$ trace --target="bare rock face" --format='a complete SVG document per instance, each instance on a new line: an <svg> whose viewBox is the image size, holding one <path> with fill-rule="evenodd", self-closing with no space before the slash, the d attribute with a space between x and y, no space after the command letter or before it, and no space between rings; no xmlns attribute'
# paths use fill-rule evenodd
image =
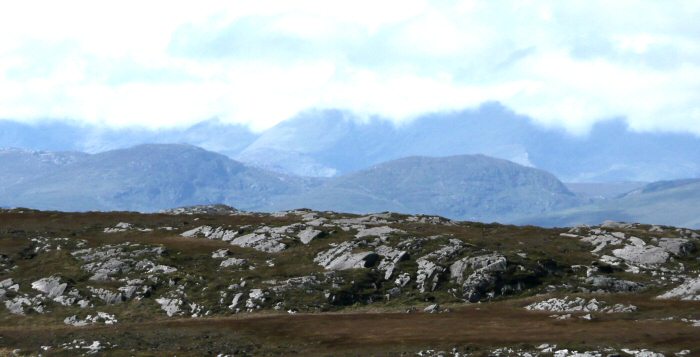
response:
<svg viewBox="0 0 700 357"><path fill-rule="evenodd" d="M314 263L315 262L323 267L327 270L343 270L361 268L368 268L374 266L379 257L375 252L361 252L353 253L353 249L357 246L352 242L344 242L328 250L320 253L314 258Z"/></svg>
<svg viewBox="0 0 700 357"><path fill-rule="evenodd" d="M472 257L464 258L453 263L450 267L450 275L452 280L458 283L462 284L462 298L471 302L477 302L486 295L489 290L493 291L500 273L505 271L507 267L507 261L505 257L499 254L493 253ZM472 272L465 278L466 272Z"/></svg>
<svg viewBox="0 0 700 357"><path fill-rule="evenodd" d="M628 245L623 248L613 250L612 253L617 257L631 263L636 264L652 265L665 263L670 257L669 253L663 249L659 247L648 245L644 246L632 245Z"/></svg>
<svg viewBox="0 0 700 357"><path fill-rule="evenodd" d="M384 279L389 280L393 274L397 263L404 259L408 256L406 251L395 249L388 246L383 245L376 248L376 253L383 257L378 267L379 270L385 272Z"/></svg>
<svg viewBox="0 0 700 357"><path fill-rule="evenodd" d="M658 243L659 247L670 253L680 257L687 256L691 254L695 251L695 246L689 239L679 238L661 238Z"/></svg>
<svg viewBox="0 0 700 357"><path fill-rule="evenodd" d="M230 244L242 247L249 247L261 251L269 253L277 253L283 251L288 246L280 241L285 237L278 233L262 231L258 231L238 237L232 240Z"/></svg>
<svg viewBox="0 0 700 357"><path fill-rule="evenodd" d="M297 236L302 243L308 245L311 241L315 239L321 235L322 231L314 229L310 227L308 227L305 229L300 231L297 235Z"/></svg>
<svg viewBox="0 0 700 357"><path fill-rule="evenodd" d="M682 284L671 290L659 296L660 299L677 299L693 301L700 301L700 277L688 280Z"/></svg>
<svg viewBox="0 0 700 357"><path fill-rule="evenodd" d="M440 265L460 254L463 249L463 244L460 240L454 239L450 239L448 243L437 250L423 256L417 259L418 269L416 276L416 281L419 291L422 293L429 291L433 291L436 289L442 275L446 270L446 268Z"/></svg>
<svg viewBox="0 0 700 357"><path fill-rule="evenodd" d="M363 238L373 236L384 238L388 237L391 233L402 233L403 231L398 229L392 228L388 226L381 226L375 227L370 228L360 229L355 236L357 238Z"/></svg>
<svg viewBox="0 0 700 357"><path fill-rule="evenodd" d="M216 227L216 228L206 225L205 226L201 226L185 232L181 233L181 237L192 238L198 238L198 237L215 240L232 241L238 234L238 230L228 230L221 227Z"/></svg>

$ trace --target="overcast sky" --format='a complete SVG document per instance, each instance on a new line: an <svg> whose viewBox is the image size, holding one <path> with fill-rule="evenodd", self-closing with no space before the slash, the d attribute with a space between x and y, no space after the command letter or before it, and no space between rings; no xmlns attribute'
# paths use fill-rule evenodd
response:
<svg viewBox="0 0 700 357"><path fill-rule="evenodd" d="M427 112L472 108L486 101L498 101L514 111L546 124L563 126L574 132L583 132L595 121L624 116L633 129L700 132L700 1L429 1L411 0L389 1L200 1L193 2L151 1L7 1L0 5L0 118L31 120L39 118L64 118L118 126L143 125L154 127L182 125L212 118L248 124L259 131L309 108L341 108L367 115L375 114L403 121Z"/></svg>

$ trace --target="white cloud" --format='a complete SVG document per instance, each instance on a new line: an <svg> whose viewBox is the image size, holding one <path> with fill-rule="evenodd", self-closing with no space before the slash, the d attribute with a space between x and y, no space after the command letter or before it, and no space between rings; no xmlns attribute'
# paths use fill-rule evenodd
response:
<svg viewBox="0 0 700 357"><path fill-rule="evenodd" d="M263 129L308 108L340 108L402 120L428 112L473 107L487 101L497 101L544 124L563 126L574 132L585 132L595 121L624 116L631 127L641 130L676 130L700 133L700 24L700 3L693 1L660 2L638 1L429 1L425 0L332 2L315 0L293 1L256 1L203 1L190 5L163 1L106 3L90 1L26 1L0 5L0 117L16 119L67 118L118 126L135 125L158 127L187 124L214 117Z"/></svg>

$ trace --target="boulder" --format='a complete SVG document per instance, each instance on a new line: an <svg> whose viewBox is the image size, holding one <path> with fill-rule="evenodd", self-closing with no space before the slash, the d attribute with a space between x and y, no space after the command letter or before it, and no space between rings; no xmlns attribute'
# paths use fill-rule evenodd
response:
<svg viewBox="0 0 700 357"><path fill-rule="evenodd" d="M229 254L230 256L230 251L227 249L219 249L212 253L211 257L215 259L221 259L227 257Z"/></svg>
<svg viewBox="0 0 700 357"><path fill-rule="evenodd" d="M51 276L51 277L39 279L31 284L32 288L39 291L47 296L48 298L53 299L63 294L68 284L60 282L60 278L55 276Z"/></svg>
<svg viewBox="0 0 700 357"><path fill-rule="evenodd" d="M644 289L644 284L626 280L621 280L606 276L591 276L586 279L585 282L591 285L595 288L603 290L607 292L619 293L630 292L635 292Z"/></svg>
<svg viewBox="0 0 700 357"><path fill-rule="evenodd" d="M243 259L235 258L229 258L221 262L220 267L239 267L243 266L247 264L247 260Z"/></svg>
<svg viewBox="0 0 700 357"><path fill-rule="evenodd" d="M181 306L184 302L180 299L176 298L159 298L155 300L160 306L162 310L166 312L167 316L171 317L181 313Z"/></svg>

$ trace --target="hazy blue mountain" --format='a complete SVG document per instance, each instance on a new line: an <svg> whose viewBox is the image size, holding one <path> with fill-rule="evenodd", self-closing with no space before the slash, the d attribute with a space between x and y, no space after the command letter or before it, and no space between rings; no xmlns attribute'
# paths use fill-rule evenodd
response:
<svg viewBox="0 0 700 357"><path fill-rule="evenodd" d="M478 155L463 155L439 158L421 157L410 157L384 163L362 171L327 180L324 184L299 196L280 201L282 206L301 206L315 209L362 213L384 211L412 213L437 214L452 218L471 220L509 222L518 217L535 213L542 213L569 207L580 202L555 176L541 170L526 167L504 160Z"/></svg>
<svg viewBox="0 0 700 357"><path fill-rule="evenodd" d="M80 152L58 152L32 151L8 148L6 149L0 149L0 194L13 185L19 184L35 177L42 176L57 170L62 167L84 159L88 155Z"/></svg>
<svg viewBox="0 0 700 357"><path fill-rule="evenodd" d="M549 212L576 204L577 198L555 177L543 171L480 155L439 158L413 157L392 161L358 172L322 180L295 177L250 167L222 155L187 145L151 144L93 154L77 154L44 170L35 170L35 160L16 161L12 168L21 179L4 184L0 202L4 206L24 206L34 208L64 210L128 210L149 211L187 205L223 203L247 210L276 210L306 207L354 212L394 211L439 214L454 218L508 222L525 214ZM62 157L67 154L42 153L39 157ZM34 153L24 152L24 157L33 157Z"/></svg>
<svg viewBox="0 0 700 357"><path fill-rule="evenodd" d="M384 118L374 117L364 118L342 110L313 110L304 112L257 135L241 125L229 125L216 120L209 120L190 127L153 131L137 128L113 129L51 121L30 125L0 120L0 147L17 147L34 150L98 152L146 143L186 143L224 154L236 160L265 169L296 175L329 177L362 170L382 162L410 156L445 156L471 154L483 154L546 170L566 182L609 182L632 181L643 182L700 177L700 137L677 133L642 133L629 130L622 119L598 122L587 135L574 136L561 129L541 127L530 118L518 115L497 103L488 103L476 109L428 114L397 125Z"/></svg>
<svg viewBox="0 0 700 357"><path fill-rule="evenodd" d="M641 133L630 131L622 119L601 122L594 126L588 135L574 136L562 130L538 126L529 118L517 115L497 103L489 103L475 110L469 110L430 114L397 126L382 118L358 118L347 112L333 110L305 112L266 131L235 158L242 161L274 170L301 175L326 176L357 171L381 162L414 155L431 156L445 156L467 154L484 154L547 170L568 182L587 182L650 181L700 176L700 138L689 134L667 133Z"/></svg>
<svg viewBox="0 0 700 357"><path fill-rule="evenodd" d="M188 145L142 145L131 148L115 150L92 155L86 155L75 161L38 174L29 171L30 176L13 185L6 186L0 201L4 206L22 206L44 209L69 210L127 210L150 211L186 205L218 203L235 203L238 207L248 209L263 209L269 204L268 200L275 195L296 193L304 188L308 181L249 167L234 161L225 156Z"/></svg>
<svg viewBox="0 0 700 357"><path fill-rule="evenodd" d="M622 182L609 182L597 183L593 182L573 183L565 183L566 187L572 192L583 199L587 199L592 201L596 201L616 198L631 191L635 190L649 184L648 182L631 182L626 181Z"/></svg>
<svg viewBox="0 0 700 357"><path fill-rule="evenodd" d="M605 220L611 220L631 222L640 222L692 228L700 228L700 179L686 179L680 180L654 182L613 199L562 211L521 220L521 222L525 222L548 226L567 226L577 224L598 224Z"/></svg>
<svg viewBox="0 0 700 357"><path fill-rule="evenodd" d="M193 145L231 156L235 156L254 141L258 135L250 131L247 127L240 125L225 124L217 120L207 120L188 127L153 130L139 127L113 128L81 124L69 121L44 120L33 123L20 123L8 120L0 120L0 147L8 147L47 151L79 151L91 153L130 147L142 144L165 143L176 143Z"/></svg>

